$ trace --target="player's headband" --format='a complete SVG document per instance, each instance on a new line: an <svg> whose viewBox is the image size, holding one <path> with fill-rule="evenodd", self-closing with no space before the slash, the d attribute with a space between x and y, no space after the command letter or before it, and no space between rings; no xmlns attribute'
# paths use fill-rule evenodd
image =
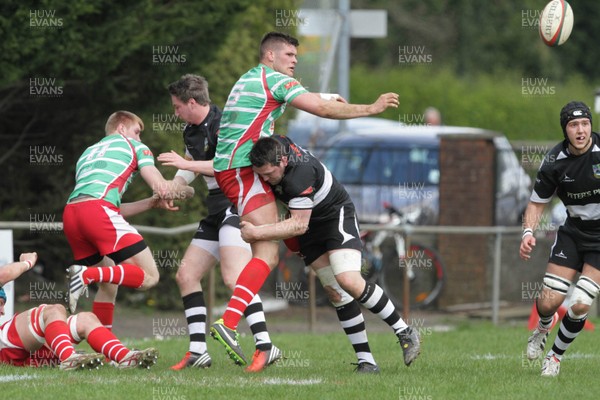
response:
<svg viewBox="0 0 600 400"><path fill-rule="evenodd" d="M7 300L7 298L6 294L3 288L1 286L0 288L0 298L4 300L5 304Z"/></svg>

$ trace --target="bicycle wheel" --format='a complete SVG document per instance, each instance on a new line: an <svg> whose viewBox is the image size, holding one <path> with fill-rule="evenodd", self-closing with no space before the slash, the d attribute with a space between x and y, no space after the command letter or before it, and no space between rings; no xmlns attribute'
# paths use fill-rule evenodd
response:
<svg viewBox="0 0 600 400"><path fill-rule="evenodd" d="M411 266L412 275L409 286L409 299L411 308L424 308L431 305L439 296L444 285L445 277L445 270L442 261L435 250L415 243L411 245L407 256L404 260L400 260L393 241L383 247L383 267L381 275L382 288L397 308L402 308L403 302L404 281L406 273L405 269L407 264Z"/></svg>
<svg viewBox="0 0 600 400"><path fill-rule="evenodd" d="M379 278L379 274L381 269L381 257L377 257L373 252L373 247L371 243L373 236L371 232L363 236L362 257L361 274L367 282L377 282Z"/></svg>
<svg viewBox="0 0 600 400"><path fill-rule="evenodd" d="M280 259L275 276L275 298L287 300L291 304L307 306L309 301L309 287L307 270L302 259L285 247L285 245L280 245ZM330 304L325 291L317 278L315 292L316 304L319 306Z"/></svg>

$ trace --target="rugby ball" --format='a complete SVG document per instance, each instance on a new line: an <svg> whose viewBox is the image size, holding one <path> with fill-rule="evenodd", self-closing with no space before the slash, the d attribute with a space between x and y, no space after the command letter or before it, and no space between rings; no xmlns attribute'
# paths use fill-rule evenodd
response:
<svg viewBox="0 0 600 400"><path fill-rule="evenodd" d="M562 45L570 36L573 26L574 21L572 8L567 1L561 0L551 0L544 8L540 15L539 32L542 39L545 44L552 47Z"/></svg>

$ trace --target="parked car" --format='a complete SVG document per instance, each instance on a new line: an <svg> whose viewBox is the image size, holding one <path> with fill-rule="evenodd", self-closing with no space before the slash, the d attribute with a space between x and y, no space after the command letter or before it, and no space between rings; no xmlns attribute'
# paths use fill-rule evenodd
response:
<svg viewBox="0 0 600 400"><path fill-rule="evenodd" d="M287 135L297 144L316 153L324 147L329 140L337 134L341 132L351 133L361 129L390 128L401 126L399 122L387 119L372 117L365 117L346 120L343 121L330 119L321 118L306 112L298 111L296 118L289 121L288 124Z"/></svg>
<svg viewBox="0 0 600 400"><path fill-rule="evenodd" d="M346 188L357 208L357 212L361 222L377 223L385 217L384 202L390 203L410 216L410 220L417 224L437 224L439 211L439 156L440 136L448 134L491 134L496 148L497 173L495 221L497 225L517 225L521 223L522 214L530 197L531 178L521 166L510 144L503 134L475 128L440 126L403 126L395 122L393 126L382 125L368 128L357 128L348 133L340 133L329 140L323 151L317 153L320 159Z"/></svg>

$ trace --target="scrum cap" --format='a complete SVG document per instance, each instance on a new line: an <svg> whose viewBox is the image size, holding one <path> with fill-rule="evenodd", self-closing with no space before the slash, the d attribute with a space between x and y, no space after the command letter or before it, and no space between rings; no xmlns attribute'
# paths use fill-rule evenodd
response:
<svg viewBox="0 0 600 400"><path fill-rule="evenodd" d="M578 101L571 101L564 106L561 110L560 115L560 124L566 137L566 126L568 122L574 119L583 118L588 118L591 125L592 121L592 116L591 112L589 108L585 103Z"/></svg>

